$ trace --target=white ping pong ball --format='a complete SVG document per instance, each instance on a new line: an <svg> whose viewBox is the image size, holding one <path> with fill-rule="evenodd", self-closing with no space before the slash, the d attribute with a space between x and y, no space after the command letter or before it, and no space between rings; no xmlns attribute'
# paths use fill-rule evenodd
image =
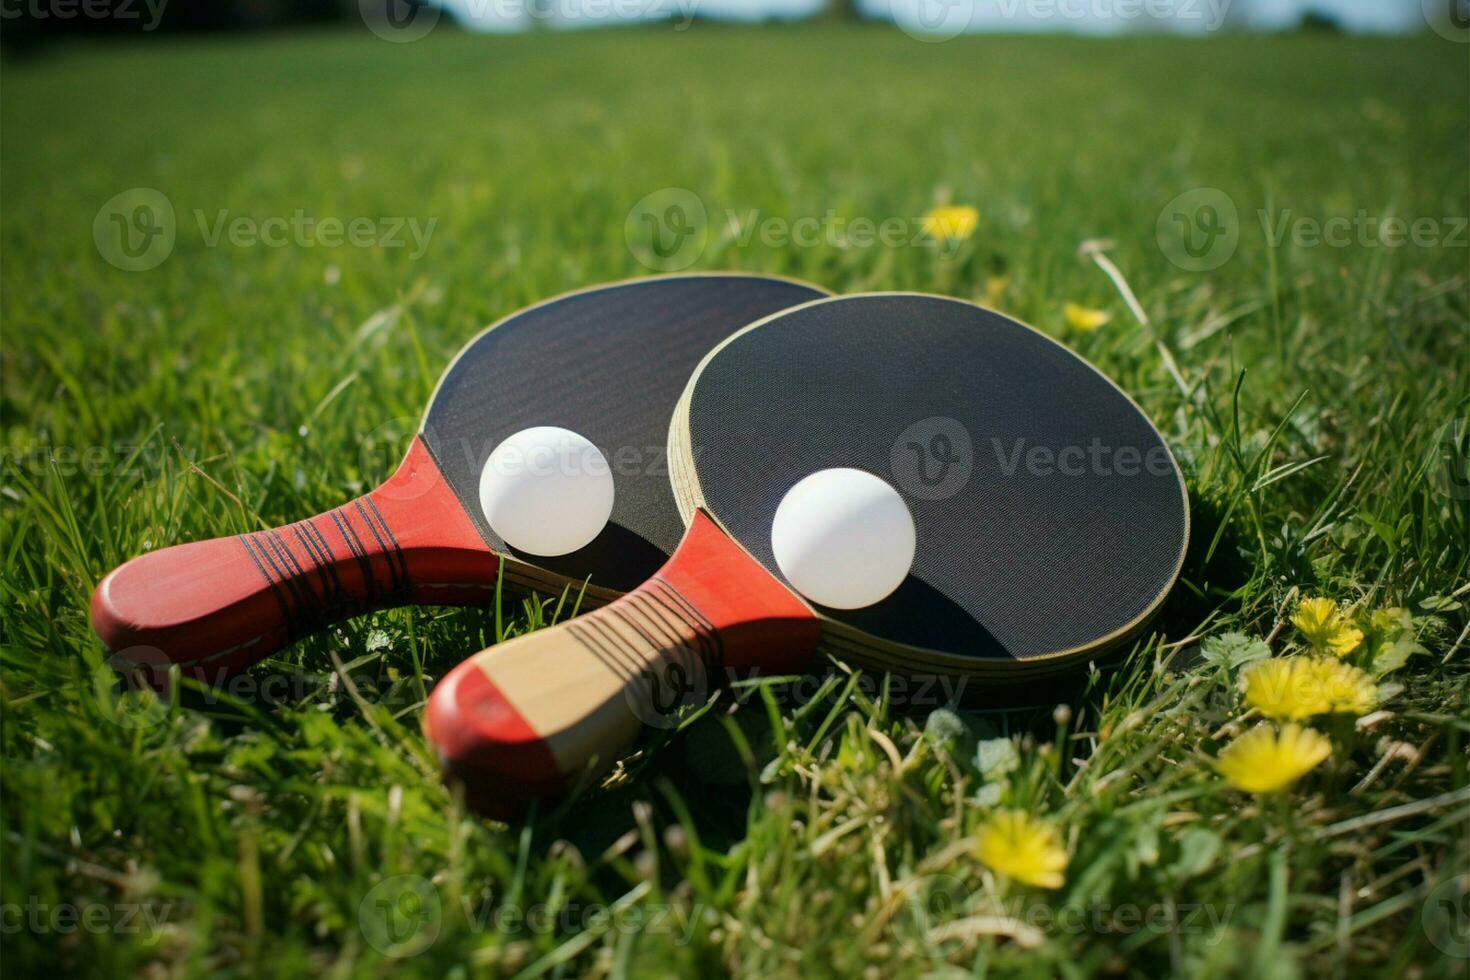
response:
<svg viewBox="0 0 1470 980"><path fill-rule="evenodd" d="M594 444L576 432L556 426L538 426L517 431L494 448L482 471L479 488L480 504L491 529L513 549L540 556L556 556L573 552L589 544L600 533L610 518L614 499L614 481L607 460Z"/></svg>
<svg viewBox="0 0 1470 980"><path fill-rule="evenodd" d="M778 505L771 532L773 554L783 575L796 590L816 604L839 609L854 609L872 605L890 595L907 577L916 551L916 534L913 519L899 493L889 483L866 471L848 468L834 468L815 472L793 485Z"/></svg>

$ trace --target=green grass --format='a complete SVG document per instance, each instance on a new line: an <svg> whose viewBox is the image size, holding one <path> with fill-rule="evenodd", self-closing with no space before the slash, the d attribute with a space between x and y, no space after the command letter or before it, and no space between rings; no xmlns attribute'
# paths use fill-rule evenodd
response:
<svg viewBox="0 0 1470 980"><path fill-rule="evenodd" d="M1018 39L920 44L891 29L719 29L700 24L684 34L664 29L493 39L440 33L407 46L332 34L67 49L4 68L0 307L3 318L3 899L6 972L21 975L683 974L1109 973L1231 975L1464 974L1443 931L1470 864L1468 623L1470 502L1443 482L1442 427L1470 415L1470 282L1465 239L1433 247L1271 243L1260 216L1433 218L1444 235L1469 212L1466 48L1436 38ZM625 244L624 217L642 196L669 185L697 192L712 218L711 241L695 266L786 273L841 291L909 288L977 298L1000 276L999 307L1069 341L1130 391L1167 436L1186 469L1196 523L1183 579L1155 628L1117 671L1081 678L1058 725L1052 706L934 713L944 696L847 673L728 691L680 732L651 734L617 784L510 827L468 817L442 785L417 727L425 691L467 652L528 624L525 608L385 612L296 645L227 697L188 691L168 705L114 692L85 615L90 589L106 570L146 548L285 522L339 503L379 479L446 361L481 324L555 292L645 272ZM1306 593L1409 611L1422 652L1384 680L1381 714L1330 724L1334 755L1284 796L1259 799L1228 789L1211 762L1245 715L1232 668L1184 665L1201 639L1235 631L1290 650L1289 602ZM911 219L943 197L981 209L976 237L951 259L921 247L772 246L725 235L725 213ZM194 217L293 215L436 219L428 249L207 246ZM1055 823L1071 855L1063 890L1031 890L985 871L968 845L989 808L1024 807ZM102 203L135 185L166 193L180 220L177 247L156 270L126 273L102 260L91 233ZM1154 237L1161 209L1192 187L1220 188L1239 209L1239 250L1216 270L1192 273L1169 262ZM1145 330L1080 244L1101 238L1151 322ZM1067 334L1060 311L1068 299L1115 313L1099 331ZM410 960L385 957L380 898L395 907ZM414 896L438 901L438 917L415 919Z"/></svg>

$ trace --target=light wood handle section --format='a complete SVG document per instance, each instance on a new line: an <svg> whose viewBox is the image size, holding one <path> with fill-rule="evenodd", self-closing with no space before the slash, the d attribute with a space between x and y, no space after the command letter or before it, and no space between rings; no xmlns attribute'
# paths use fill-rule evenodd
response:
<svg viewBox="0 0 1470 980"><path fill-rule="evenodd" d="M483 651L453 670L433 691L425 717L426 734L435 743L447 774L465 784L468 798L480 811L498 815L516 811L528 799L554 794L583 773L606 771L646 727L665 728L676 726L683 707L698 704L733 671L800 670L806 665L819 638L818 622L805 605L734 544L704 515L698 513L677 553L651 580L612 604L554 628L542 630Z"/></svg>

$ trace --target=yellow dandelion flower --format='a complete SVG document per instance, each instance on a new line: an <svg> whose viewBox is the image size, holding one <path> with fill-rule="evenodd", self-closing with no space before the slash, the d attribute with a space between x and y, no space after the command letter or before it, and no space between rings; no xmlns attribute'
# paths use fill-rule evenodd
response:
<svg viewBox="0 0 1470 980"><path fill-rule="evenodd" d="M1290 618L1314 650L1342 657L1356 649L1363 639L1363 632L1356 628L1338 604L1327 598L1315 597L1302 600Z"/></svg>
<svg viewBox="0 0 1470 980"><path fill-rule="evenodd" d="M1083 332L1091 332L1104 325L1112 319L1112 313L1104 310L1088 308L1068 301L1064 306L1063 312L1065 321L1070 328Z"/></svg>
<svg viewBox="0 0 1470 980"><path fill-rule="evenodd" d="M1337 657L1343 657L1352 652L1361 644L1364 635L1362 631L1348 623L1344 622L1338 628L1332 636L1327 639L1326 649Z"/></svg>
<svg viewBox="0 0 1470 980"><path fill-rule="evenodd" d="M1342 712L1362 715L1372 710L1378 702L1378 689L1369 674L1355 666L1335 660L1317 659L1314 664L1324 699L1332 712Z"/></svg>
<svg viewBox="0 0 1470 980"><path fill-rule="evenodd" d="M1244 791L1259 794L1275 793L1286 789L1330 755L1332 745L1323 735L1311 729L1289 722L1278 731L1269 725L1260 725L1237 738L1219 754L1215 766L1233 787Z"/></svg>
<svg viewBox="0 0 1470 980"><path fill-rule="evenodd" d="M967 240L972 236L978 225L979 213L976 208L966 205L951 205L932 208L921 217L921 226L924 233L930 237L942 242Z"/></svg>
<svg viewBox="0 0 1470 980"><path fill-rule="evenodd" d="M1267 718L1279 720L1301 720L1326 711L1326 707L1315 679L1315 673L1309 669L1306 657L1286 657L1259 661L1242 672L1240 682L1245 701Z"/></svg>
<svg viewBox="0 0 1470 980"><path fill-rule="evenodd" d="M1275 720L1298 721L1318 715L1340 712L1362 714L1371 709L1377 701L1377 688L1366 673L1350 665L1323 657L1285 657L1261 661L1248 667L1242 672L1240 684L1246 702L1264 716Z"/></svg>
<svg viewBox="0 0 1470 980"><path fill-rule="evenodd" d="M976 857L993 871L1020 882L1042 888L1055 889L1062 887L1069 858L1054 827L1021 811L1003 810L992 814L980 828L976 846Z"/></svg>
<svg viewBox="0 0 1470 980"><path fill-rule="evenodd" d="M1310 639L1329 629L1338 616L1337 605L1333 600L1321 597L1301 599L1291 617L1293 625Z"/></svg>
<svg viewBox="0 0 1470 980"><path fill-rule="evenodd" d="M1394 607L1373 609L1369 614L1366 624L1369 632L1378 637L1385 637L1401 629L1404 609Z"/></svg>

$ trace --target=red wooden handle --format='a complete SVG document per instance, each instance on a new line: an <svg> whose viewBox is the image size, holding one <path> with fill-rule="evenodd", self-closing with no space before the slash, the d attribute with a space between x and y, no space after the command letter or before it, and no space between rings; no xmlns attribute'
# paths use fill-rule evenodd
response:
<svg viewBox="0 0 1470 980"><path fill-rule="evenodd" d="M159 683L171 663L182 664L190 675L213 682L262 659L301 636L366 611L408 604L474 604L486 601L496 582L498 559L475 530L420 439L416 438L403 464L383 487L325 514L277 529L170 547L135 558L106 575L91 597L91 620L96 633L117 658L150 669Z"/></svg>
<svg viewBox="0 0 1470 980"><path fill-rule="evenodd" d="M806 665L821 636L818 621L807 607L701 513L697 513L678 551L649 581L616 602L571 621L482 651L450 672L431 693L424 720L425 734L434 742L447 775L465 785L467 801L479 811L498 817L513 815L531 799L555 794L584 772L606 770L645 726L674 725L673 707L701 699L731 671L800 672Z"/></svg>

